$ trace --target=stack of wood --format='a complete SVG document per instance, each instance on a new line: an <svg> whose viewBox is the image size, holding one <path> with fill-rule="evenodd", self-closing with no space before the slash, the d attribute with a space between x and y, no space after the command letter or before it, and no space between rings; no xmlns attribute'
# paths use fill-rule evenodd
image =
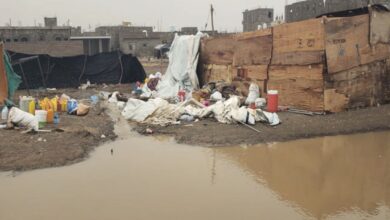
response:
<svg viewBox="0 0 390 220"><path fill-rule="evenodd" d="M206 39L202 40L201 55L202 73L201 81L204 83L223 80L230 83L249 87L250 82L256 82L264 91L271 90L279 90L280 105L318 112L338 112L359 107L374 106L390 100L390 13L371 9L369 14L350 17L334 18L321 18L285 24L259 31Z"/></svg>

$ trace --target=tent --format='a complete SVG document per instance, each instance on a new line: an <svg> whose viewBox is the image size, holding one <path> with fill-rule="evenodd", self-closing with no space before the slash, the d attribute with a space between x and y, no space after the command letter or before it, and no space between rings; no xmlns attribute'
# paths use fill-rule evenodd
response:
<svg viewBox="0 0 390 220"><path fill-rule="evenodd" d="M140 81L144 81L146 74L142 65L137 58L131 55L123 54L117 51L107 53L103 53L91 56L84 55L69 57L52 57L48 55L41 55L35 56L27 54L16 53L9 51L12 58L12 63L18 75L23 76L23 84L19 87L22 89L35 89L43 87L54 88L76 88L89 80L91 83L104 84L130 83ZM28 63L23 61L29 60ZM21 61L24 64L20 65Z"/></svg>

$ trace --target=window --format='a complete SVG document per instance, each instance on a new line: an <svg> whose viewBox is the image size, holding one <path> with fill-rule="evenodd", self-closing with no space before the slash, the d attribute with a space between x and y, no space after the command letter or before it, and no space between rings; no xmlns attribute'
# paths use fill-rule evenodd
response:
<svg viewBox="0 0 390 220"><path fill-rule="evenodd" d="M63 39L60 37L56 37L55 40L57 41L61 41Z"/></svg>
<svg viewBox="0 0 390 220"><path fill-rule="evenodd" d="M6 39L6 42L11 42L11 39Z"/></svg>
<svg viewBox="0 0 390 220"><path fill-rule="evenodd" d="M130 44L128 45L129 49L129 50L133 50L134 49L132 44Z"/></svg>
<svg viewBox="0 0 390 220"><path fill-rule="evenodd" d="M39 36L38 41L44 41L45 37L44 39L44 36Z"/></svg>
<svg viewBox="0 0 390 220"><path fill-rule="evenodd" d="M22 37L20 41L23 42L28 42L28 38L26 37Z"/></svg>
<svg viewBox="0 0 390 220"><path fill-rule="evenodd" d="M145 43L144 42L143 47L147 47L147 43Z"/></svg>
<svg viewBox="0 0 390 220"><path fill-rule="evenodd" d="M274 17L272 15L272 12L268 12L268 17L270 18Z"/></svg>
<svg viewBox="0 0 390 220"><path fill-rule="evenodd" d="M14 41L14 42L18 42L20 40L15 38Z"/></svg>

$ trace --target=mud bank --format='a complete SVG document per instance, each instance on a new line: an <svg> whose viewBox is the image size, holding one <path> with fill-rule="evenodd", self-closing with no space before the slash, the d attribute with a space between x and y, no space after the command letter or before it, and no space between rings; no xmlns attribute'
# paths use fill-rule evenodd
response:
<svg viewBox="0 0 390 220"><path fill-rule="evenodd" d="M390 105L386 105L378 107L363 109L340 113L320 116L308 116L289 113L279 113L282 123L280 126L272 127L258 123L255 128L261 131L260 134L241 125L227 125L219 123L213 119L202 120L198 122L190 123L184 123L180 125L172 125L167 127L155 126L151 126L140 124L133 124L134 129L142 134L146 134L146 129L149 128L153 130L153 135L167 135L175 137L176 142L194 145L213 146L227 146L245 144L254 144L274 142L281 142L305 138L346 134L360 133L378 131L390 130Z"/></svg>
<svg viewBox="0 0 390 220"><path fill-rule="evenodd" d="M65 113L60 113L60 121L59 126L49 125L44 129L61 129L57 131L48 133L22 134L22 130L0 130L0 171L22 171L42 168L63 166L75 163L87 158L90 152L96 147L108 141L115 140L117 136L114 132L114 123L108 112L109 110L102 101L99 104L91 108L89 114L84 117L71 116ZM87 99L92 95L98 94L97 90L62 89L51 92L45 92L33 91L30 93L36 97L52 97L64 93L74 98L81 99ZM121 85L122 92L130 89L130 85ZM21 95L26 95L26 91L19 91L15 97ZM104 89L108 91L116 89L112 86ZM103 88L98 89L103 90Z"/></svg>

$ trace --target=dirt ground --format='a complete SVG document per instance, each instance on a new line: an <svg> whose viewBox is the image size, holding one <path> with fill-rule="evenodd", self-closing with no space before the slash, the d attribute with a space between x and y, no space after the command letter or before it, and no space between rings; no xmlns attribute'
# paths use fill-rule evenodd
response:
<svg viewBox="0 0 390 220"><path fill-rule="evenodd" d="M174 136L177 142L194 145L213 146L228 146L246 144L252 144L276 142L280 142L298 139L315 137L368 132L375 131L390 130L390 104L379 107L356 110L335 114L316 116L307 116L284 112L278 114L283 124L273 127L259 123L254 127L262 132L258 133L242 125L237 124L233 125L228 125L219 123L214 119L200 120L202 121L191 123L183 123L180 125L173 125L166 127L141 125L143 124L133 125L135 130L142 134L146 134L146 128L152 129L154 135L165 135Z"/></svg>
<svg viewBox="0 0 390 220"><path fill-rule="evenodd" d="M60 114L60 122L58 126L48 125L43 129L60 129L64 132L57 131L48 133L24 134L20 134L22 130L0 130L0 171L18 170L17 171L27 170L65 165L77 162L87 157L89 152L99 145L107 141L114 140L116 136L113 131L114 124L109 116L106 112L106 108L100 104L91 108L88 115L83 117L73 116L63 113ZM130 85L111 85L104 88L101 86L95 89L82 90L76 89L64 89L48 92L44 90L33 90L29 92L35 97L53 97L64 93L73 98L79 99L87 99L92 95L98 94L98 91L120 91L126 94L130 92ZM27 91L18 91L15 97L22 95L27 95ZM106 138L101 138L103 134Z"/></svg>
<svg viewBox="0 0 390 220"><path fill-rule="evenodd" d="M130 123L134 130L144 135L147 128L154 130L152 135L161 136L159 135L173 136L178 142L192 145L213 146L226 146L246 144L254 144L270 142L278 142L304 138L386 130L390 130L390 104L375 108L370 108L322 116L307 116L283 112L278 114L283 122L280 126L272 127L259 123L254 127L262 132L258 133L241 125L228 125L219 123L213 119L208 119L197 122L174 125L166 127L141 125L143 124ZM20 171L42 168L60 166L75 163L88 157L90 151L100 144L115 139L114 124L108 113L104 102L91 108L90 113L84 117L70 116L63 112L60 116L60 122L58 126L50 125L44 129L60 129L60 130L48 133L21 134L21 130L0 130L0 171L9 171L13 170ZM86 90L72 89L66 89L48 92L37 90L31 91L31 95L41 97L47 96L52 97L64 93L79 100L88 98L92 95L96 95L100 91L106 91L110 92L117 91L127 94L131 91L131 85L111 85L107 87L99 87ZM27 91L19 91L15 96L25 95Z"/></svg>

